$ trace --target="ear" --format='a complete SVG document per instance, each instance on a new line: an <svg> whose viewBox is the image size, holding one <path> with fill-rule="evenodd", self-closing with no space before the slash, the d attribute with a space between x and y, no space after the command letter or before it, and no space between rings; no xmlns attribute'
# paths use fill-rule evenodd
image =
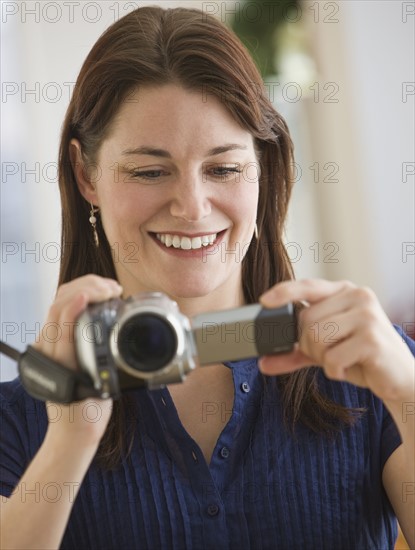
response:
<svg viewBox="0 0 415 550"><path fill-rule="evenodd" d="M69 147L69 153L72 167L78 188L82 196L90 203L96 206L99 206L98 196L96 188L94 184L90 179L88 165L87 165L83 156L80 142L76 139L71 139Z"/></svg>

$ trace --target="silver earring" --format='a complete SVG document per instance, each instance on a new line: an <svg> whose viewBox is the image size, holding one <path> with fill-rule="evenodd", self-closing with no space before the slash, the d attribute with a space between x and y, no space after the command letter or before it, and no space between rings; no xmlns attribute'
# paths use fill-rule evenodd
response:
<svg viewBox="0 0 415 550"><path fill-rule="evenodd" d="M257 241L259 237L258 228L257 222L256 224L255 222L254 233L256 239Z"/></svg>
<svg viewBox="0 0 415 550"><path fill-rule="evenodd" d="M90 203L91 208L90 213L89 221L92 227L95 246L98 248L99 246L99 239L97 231L96 226L97 219L95 215L98 211L99 213L99 209L98 207L94 207L92 203Z"/></svg>

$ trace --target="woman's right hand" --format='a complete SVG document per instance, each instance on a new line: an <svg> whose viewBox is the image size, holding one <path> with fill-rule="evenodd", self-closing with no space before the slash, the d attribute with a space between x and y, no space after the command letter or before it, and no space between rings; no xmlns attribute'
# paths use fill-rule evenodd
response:
<svg viewBox="0 0 415 550"><path fill-rule="evenodd" d="M79 370L77 362L74 339L74 331L77 318L86 308L89 303L95 303L118 297L122 294L122 287L115 280L91 274L73 280L60 286L57 292L55 300L49 310L46 324L33 347L53 360L70 369ZM47 403L47 407L49 422L48 435L63 443L79 444L86 446L98 446L110 419L112 408L112 399L89 398L82 401L66 405L54 403ZM46 327L53 326L58 327L59 339L48 339Z"/></svg>

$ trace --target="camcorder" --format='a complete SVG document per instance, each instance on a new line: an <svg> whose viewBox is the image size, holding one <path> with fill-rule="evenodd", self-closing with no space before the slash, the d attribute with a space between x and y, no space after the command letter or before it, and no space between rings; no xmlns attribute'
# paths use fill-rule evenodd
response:
<svg viewBox="0 0 415 550"><path fill-rule="evenodd" d="M19 372L22 382L29 394L38 399L64 403L78 401L87 397L119 398L122 391L137 388L159 389L169 384L182 382L191 371L197 367L273 354L287 353L291 351L297 339L297 327L294 307L291 303L279 308L264 308L258 303L231 309L204 313L190 318L181 313L176 302L163 293L152 292L138 294L125 300L119 298L91 305L79 316L75 325L75 343L80 372L74 372L53 361L30 346L19 358Z"/></svg>

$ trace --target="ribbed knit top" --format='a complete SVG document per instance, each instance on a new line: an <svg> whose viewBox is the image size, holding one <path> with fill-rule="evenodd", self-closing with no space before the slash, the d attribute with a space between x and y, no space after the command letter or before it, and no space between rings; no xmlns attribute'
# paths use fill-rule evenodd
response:
<svg viewBox="0 0 415 550"><path fill-rule="evenodd" d="M226 411L223 404L216 402L202 404L201 413L208 422L209 415L220 414L229 418L216 444L210 465L206 463L200 448L184 429L167 389L153 391L141 390L130 392L137 406L137 422L131 459L125 461L114 471L104 471L92 462L73 507L61 548L65 550L146 549L213 549L384 550L393 548L397 533L396 520L382 485L381 476L384 463L400 443L400 437L392 419L380 400L369 391L344 383L328 381L321 372L320 385L322 390L337 402L350 407L363 407L368 410L353 427L344 428L333 438L317 435L300 424L294 436L284 426L278 390L265 384L254 359L226 364L232 369L235 394L233 411ZM43 441L47 426L45 404L31 398L17 380L1 384L0 488L3 495L9 496ZM24 487L20 498L57 498L59 487ZM406 339L415 355L415 343Z"/></svg>

